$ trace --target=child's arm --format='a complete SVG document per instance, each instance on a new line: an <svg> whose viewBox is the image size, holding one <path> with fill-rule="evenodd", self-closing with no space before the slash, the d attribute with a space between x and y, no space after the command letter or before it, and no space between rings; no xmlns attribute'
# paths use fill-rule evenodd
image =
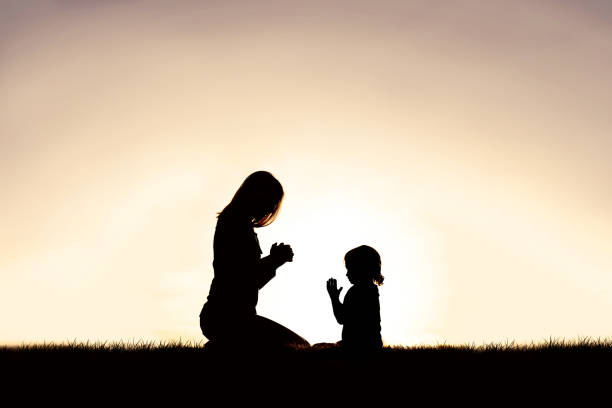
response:
<svg viewBox="0 0 612 408"><path fill-rule="evenodd" d="M343 324L344 320L344 308L342 304L339 299L339 295L343 288L337 288L337 281L331 277L327 282L327 290L331 299L334 316L339 324Z"/></svg>

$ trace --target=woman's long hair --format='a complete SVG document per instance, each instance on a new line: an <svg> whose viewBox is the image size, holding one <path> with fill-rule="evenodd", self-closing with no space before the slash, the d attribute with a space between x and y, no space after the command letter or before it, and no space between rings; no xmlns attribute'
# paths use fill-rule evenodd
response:
<svg viewBox="0 0 612 408"><path fill-rule="evenodd" d="M268 225L275 220L279 212L284 195L284 191L279 181L270 173L266 171L258 171L249 175L238 189L230 202L218 215L222 215L230 212L250 217L251 222L253 227L263 227Z"/></svg>

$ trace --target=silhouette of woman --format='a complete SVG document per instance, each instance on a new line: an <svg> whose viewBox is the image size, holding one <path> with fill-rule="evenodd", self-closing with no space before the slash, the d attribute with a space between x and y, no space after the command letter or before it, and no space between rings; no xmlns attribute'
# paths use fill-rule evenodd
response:
<svg viewBox="0 0 612 408"><path fill-rule="evenodd" d="M294 332L275 322L256 314L258 291L276 275L276 270L285 263L293 260L293 252L291 247L282 243L272 245L269 256L261 258L262 252L254 229L266 226L273 222L278 214L284 194L283 188L277 179L269 172L260 171L250 174L238 189L230 203L219 213L213 242L214 258L213 262L214 276L207 299L200 314L200 326L204 335L210 340L210 344L234 346L241 348L252 346L271 349L289 346L308 346L308 342Z"/></svg>

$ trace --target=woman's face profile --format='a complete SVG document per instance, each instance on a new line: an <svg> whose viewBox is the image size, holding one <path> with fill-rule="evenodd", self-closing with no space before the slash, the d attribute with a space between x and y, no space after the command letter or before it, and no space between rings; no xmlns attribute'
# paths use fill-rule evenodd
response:
<svg viewBox="0 0 612 408"><path fill-rule="evenodd" d="M277 204L275 200L268 198L260 197L252 203L251 212L249 215L258 220L273 212Z"/></svg>
<svg viewBox="0 0 612 408"><path fill-rule="evenodd" d="M252 174L246 178L226 208L231 208L234 212L242 217L248 217L252 222L254 227L260 227L268 225L275 219L284 195L283 189L279 182L268 172L260 171Z"/></svg>

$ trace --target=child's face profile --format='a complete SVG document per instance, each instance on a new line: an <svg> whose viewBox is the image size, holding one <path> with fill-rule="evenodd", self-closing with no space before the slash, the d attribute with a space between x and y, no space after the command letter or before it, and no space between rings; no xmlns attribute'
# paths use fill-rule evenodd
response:
<svg viewBox="0 0 612 408"><path fill-rule="evenodd" d="M346 275L350 283L353 284L357 283L359 280L359 273L353 268L347 268L347 273Z"/></svg>
<svg viewBox="0 0 612 408"><path fill-rule="evenodd" d="M370 247L363 245L347 252L344 258L345 264L347 271L346 275L351 284L356 284L362 282L374 282L374 280L380 273L380 257L377 251ZM383 276L381 276L380 278L382 283Z"/></svg>

